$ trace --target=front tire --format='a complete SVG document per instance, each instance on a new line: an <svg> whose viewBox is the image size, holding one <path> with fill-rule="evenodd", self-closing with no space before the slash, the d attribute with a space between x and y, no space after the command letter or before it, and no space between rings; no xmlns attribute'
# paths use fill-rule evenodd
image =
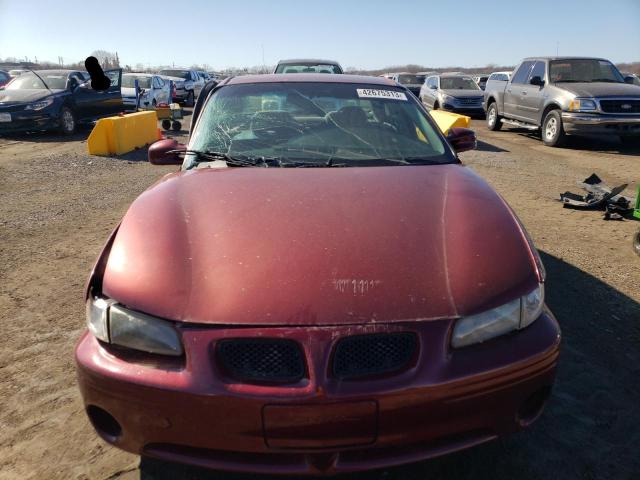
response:
<svg viewBox="0 0 640 480"><path fill-rule="evenodd" d="M437 102L434 102L432 109L433 110L438 110L439 108L439 106Z"/></svg>
<svg viewBox="0 0 640 480"><path fill-rule="evenodd" d="M550 110L544 118L541 129L541 134L544 145L554 147L558 147L565 143L566 135L563 128L561 116L559 110Z"/></svg>
<svg viewBox="0 0 640 480"><path fill-rule="evenodd" d="M497 131L501 129L502 125L502 120L498 113L497 104L493 101L489 106L487 111L486 118L487 126L489 130L493 131Z"/></svg>
<svg viewBox="0 0 640 480"><path fill-rule="evenodd" d="M67 106L63 106L60 112L60 131L65 135L72 135L76 130L76 119L75 115L71 109Z"/></svg>
<svg viewBox="0 0 640 480"><path fill-rule="evenodd" d="M193 107L195 103L195 96L193 91L189 91L187 97L185 104L185 106L189 107Z"/></svg>
<svg viewBox="0 0 640 480"><path fill-rule="evenodd" d="M632 245L633 243L633 248L635 253L640 256L640 230L638 230L634 235Z"/></svg>

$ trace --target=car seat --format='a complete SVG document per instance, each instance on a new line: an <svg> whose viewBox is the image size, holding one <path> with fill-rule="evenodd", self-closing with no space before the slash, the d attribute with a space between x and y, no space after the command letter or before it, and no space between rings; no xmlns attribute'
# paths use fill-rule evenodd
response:
<svg viewBox="0 0 640 480"><path fill-rule="evenodd" d="M343 128L353 128L366 127L368 124L366 112L361 107L353 106L346 106L335 112L331 112L327 115L327 119L331 122Z"/></svg>

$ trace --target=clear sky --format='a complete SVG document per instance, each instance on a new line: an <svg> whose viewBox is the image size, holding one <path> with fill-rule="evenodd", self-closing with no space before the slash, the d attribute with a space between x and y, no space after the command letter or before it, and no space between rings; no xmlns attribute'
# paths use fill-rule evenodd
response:
<svg viewBox="0 0 640 480"><path fill-rule="evenodd" d="M65 61L80 61L97 49L117 51L122 65L207 64L213 68L256 66L264 64L273 65L281 58L314 57L337 59L344 67L375 68L412 63L436 67L456 66L471 67L492 64L516 64L523 56L562 54L606 57L615 62L640 61L640 0L459 0L455 1L371 0L277 0L265 1L247 0L201 1L175 0L128 1L110 0L0 0L0 57L15 57L55 61L61 55Z"/></svg>

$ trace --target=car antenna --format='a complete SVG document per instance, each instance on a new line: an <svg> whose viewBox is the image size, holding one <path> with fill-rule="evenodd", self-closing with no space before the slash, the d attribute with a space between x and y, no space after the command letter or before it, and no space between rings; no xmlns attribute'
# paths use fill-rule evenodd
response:
<svg viewBox="0 0 640 480"><path fill-rule="evenodd" d="M33 70L29 68L27 68L30 72L34 73L42 82L49 91L52 91L48 86L44 79Z"/></svg>

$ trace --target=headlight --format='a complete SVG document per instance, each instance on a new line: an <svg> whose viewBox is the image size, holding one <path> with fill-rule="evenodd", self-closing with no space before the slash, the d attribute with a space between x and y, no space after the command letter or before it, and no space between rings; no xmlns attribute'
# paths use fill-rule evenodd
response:
<svg viewBox="0 0 640 480"><path fill-rule="evenodd" d="M572 100L569 104L568 111L575 112L590 112L596 110L596 105L595 101L590 99L585 99L577 98Z"/></svg>
<svg viewBox="0 0 640 480"><path fill-rule="evenodd" d="M170 322L139 312L127 309L114 301L102 298L92 297L87 301L86 310L88 327L92 334L104 342L150 353L165 355L179 356L183 354L183 347L178 333Z"/></svg>
<svg viewBox="0 0 640 480"><path fill-rule="evenodd" d="M39 110L43 109L52 104L54 100L51 98L49 98L44 100L36 102L30 104L25 107L26 110Z"/></svg>
<svg viewBox="0 0 640 480"><path fill-rule="evenodd" d="M460 318L455 324L451 341L452 346L456 348L482 342L495 337L517 330L525 328L536 320L540 316L544 303L544 284L539 284L537 288L525 295L499 307L471 316Z"/></svg>

